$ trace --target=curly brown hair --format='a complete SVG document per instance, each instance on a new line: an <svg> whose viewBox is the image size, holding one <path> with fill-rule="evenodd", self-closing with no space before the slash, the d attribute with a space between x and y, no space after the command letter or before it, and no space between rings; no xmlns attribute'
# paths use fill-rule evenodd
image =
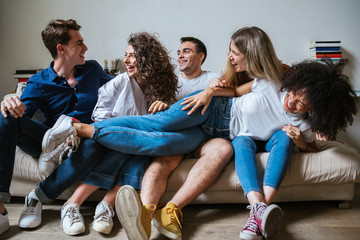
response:
<svg viewBox="0 0 360 240"><path fill-rule="evenodd" d="M335 64L329 59L323 63L307 60L294 65L286 71L283 77L283 81L282 90L295 93L299 91L303 92L310 104L310 110L306 117L310 124L312 130L330 136L330 140L334 140L339 130L345 130L347 126L352 124L353 120L353 115L357 114L356 95L348 81L348 77L341 73L343 68L347 61L343 60Z"/></svg>
<svg viewBox="0 0 360 240"><path fill-rule="evenodd" d="M141 83L145 85L145 92L144 92L147 104L149 107L154 101L159 100L169 104L176 102L176 95L178 91L178 78L174 72L175 66L171 63L171 59L168 54L168 52L155 35L145 32L141 32L139 33L131 34L128 40L128 44L134 48Z"/></svg>

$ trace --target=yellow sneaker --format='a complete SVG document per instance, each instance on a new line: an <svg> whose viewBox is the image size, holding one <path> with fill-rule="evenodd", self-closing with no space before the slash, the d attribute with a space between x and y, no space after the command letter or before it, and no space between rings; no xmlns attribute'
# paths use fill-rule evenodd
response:
<svg viewBox="0 0 360 240"><path fill-rule="evenodd" d="M169 202L165 207L156 211L155 212L153 218L153 225L157 228L160 233L171 239L176 240L181 240L182 238L182 228L181 224L183 215L182 214L181 210L177 208L177 206L173 203Z"/></svg>
<svg viewBox="0 0 360 240"><path fill-rule="evenodd" d="M120 187L116 197L115 208L117 215L122 225L126 232L127 236L129 240L149 240L151 233L151 215L150 211L155 210L156 206L154 205L144 206L142 203L139 195L133 187L128 185Z"/></svg>

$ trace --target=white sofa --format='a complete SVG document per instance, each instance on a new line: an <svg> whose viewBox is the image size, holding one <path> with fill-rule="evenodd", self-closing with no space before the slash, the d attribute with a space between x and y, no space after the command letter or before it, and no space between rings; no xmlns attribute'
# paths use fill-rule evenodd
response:
<svg viewBox="0 0 360 240"><path fill-rule="evenodd" d="M352 200L354 197L355 184L360 182L360 154L353 148L347 145L337 141L321 143L318 143L321 151L317 153L308 153L294 152L291 164L275 200L276 202L297 201L332 200L339 200L343 201ZM193 201L193 203L246 203L241 186L237 177L234 166L234 161L231 161L215 184ZM39 171L37 159L34 159L17 148L14 172L10 191L13 196L26 196L37 183L45 178ZM166 192L162 200L166 201L174 194L184 181L190 169L196 161L196 159L189 159L183 161L170 177ZM257 153L258 165L262 176L267 161L268 153ZM59 198L64 200L68 198L75 189L75 184L62 194ZM98 191L88 200L100 200L105 191Z"/></svg>

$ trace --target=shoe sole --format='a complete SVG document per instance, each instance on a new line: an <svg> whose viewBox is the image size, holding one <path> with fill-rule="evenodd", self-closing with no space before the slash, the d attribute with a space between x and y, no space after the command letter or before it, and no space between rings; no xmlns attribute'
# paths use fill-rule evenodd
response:
<svg viewBox="0 0 360 240"><path fill-rule="evenodd" d="M170 239L175 240L182 240L182 237L180 237L177 235L173 233L168 231L164 228L161 225L155 218L152 221L152 223L157 230L163 235Z"/></svg>
<svg viewBox="0 0 360 240"><path fill-rule="evenodd" d="M139 239L147 240L149 239L144 228L143 227L141 221L141 210L142 204L136 190L129 186L122 186L118 192L116 197L115 210L118 217L122 225L126 232L127 236L129 240L141 240Z"/></svg>
<svg viewBox="0 0 360 240"><path fill-rule="evenodd" d="M82 231L75 232L71 232L67 231L64 227L63 229L64 233L66 233L68 235L73 236L81 234L85 232L85 229L80 230Z"/></svg>
<svg viewBox="0 0 360 240"><path fill-rule="evenodd" d="M263 238L263 236L257 236L248 234L241 232L240 231L239 237L240 239L247 240L262 240Z"/></svg>
<svg viewBox="0 0 360 240"><path fill-rule="evenodd" d="M47 148L48 142L49 141L47 141L50 135L62 122L67 116L65 115L61 115L56 122L53 127L46 131L46 132L43 138L42 145L42 151L45 152L49 152Z"/></svg>
<svg viewBox="0 0 360 240"><path fill-rule="evenodd" d="M262 222L261 226L262 232L265 238L272 236L279 230L281 221L282 221L284 215L280 207L274 204L270 204L272 205L268 206L262 217Z"/></svg>
<svg viewBox="0 0 360 240"><path fill-rule="evenodd" d="M93 225L92 227L93 229L94 230L101 233L106 234L107 234L107 235L111 233L112 229L111 227L105 228L107 229L99 228L98 228Z"/></svg>

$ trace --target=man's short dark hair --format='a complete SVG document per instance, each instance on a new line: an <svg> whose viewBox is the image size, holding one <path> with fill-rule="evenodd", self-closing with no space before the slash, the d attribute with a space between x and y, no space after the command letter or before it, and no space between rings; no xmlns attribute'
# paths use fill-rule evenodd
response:
<svg viewBox="0 0 360 240"><path fill-rule="evenodd" d="M203 64L207 56L207 50L205 44L200 40L194 37L183 37L180 39L181 43L187 42L191 42L194 43L196 50L197 53L204 53L204 59L202 60L202 64Z"/></svg>
<svg viewBox="0 0 360 240"><path fill-rule="evenodd" d="M72 19L66 20L59 19L55 20L51 20L49 24L46 27L41 33L43 41L45 45L50 52L53 58L55 59L57 55L57 45L60 44L67 44L70 39L70 37L68 33L69 30L74 30L79 31L80 27L82 26L78 25L76 21Z"/></svg>

